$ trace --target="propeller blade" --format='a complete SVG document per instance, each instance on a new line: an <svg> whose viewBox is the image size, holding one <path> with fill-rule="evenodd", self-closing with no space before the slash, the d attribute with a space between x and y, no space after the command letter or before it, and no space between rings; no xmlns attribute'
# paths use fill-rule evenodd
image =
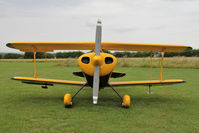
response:
<svg viewBox="0 0 199 133"><path fill-rule="evenodd" d="M99 89L100 75L99 76L100 70L100 66L98 65L96 65L94 69L95 69L94 71L93 86L93 104L97 104L98 96ZM95 56L100 56L101 46L101 33L102 35L101 21L99 21L97 22L96 31L96 38L95 42L96 40L95 47Z"/></svg>
<svg viewBox="0 0 199 133"><path fill-rule="evenodd" d="M100 55L101 45L101 40L102 30L101 25L101 21L98 20L97 23L96 30L96 34L95 47L95 55Z"/></svg>
<svg viewBox="0 0 199 133"><path fill-rule="evenodd" d="M99 78L99 67L101 66L95 66L94 76L93 83L93 104L97 104L98 97L99 87L99 81L100 83Z"/></svg>

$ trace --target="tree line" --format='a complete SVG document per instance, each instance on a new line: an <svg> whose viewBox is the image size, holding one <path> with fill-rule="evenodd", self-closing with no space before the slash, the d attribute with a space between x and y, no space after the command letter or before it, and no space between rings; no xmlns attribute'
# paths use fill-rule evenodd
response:
<svg viewBox="0 0 199 133"><path fill-rule="evenodd" d="M50 59L55 58L76 58L82 55L83 53L84 55L84 52L78 51L75 51L71 52L64 52L50 53L38 52L36 53L36 57L37 59L41 59L45 58L45 57L49 59L52 58ZM14 53L12 53L0 54L0 59L33 59L34 57L33 52L25 52L24 54Z"/></svg>
<svg viewBox="0 0 199 133"><path fill-rule="evenodd" d="M37 52L36 55L37 59L41 59L46 57L47 58L77 58L83 54L85 53L81 51L73 51L71 52L65 52L49 53ZM116 57L129 57L127 58L136 57L149 57L151 54L150 52L111 52L107 50L104 50L104 52L113 54ZM172 52L166 52L164 57L186 56L184 57L199 57L199 49L188 49L183 52L178 53ZM33 53L31 52L25 52L24 54L12 53L0 54L0 59L33 59ZM159 56L161 55L157 52L153 52L155 53L152 53L152 56Z"/></svg>

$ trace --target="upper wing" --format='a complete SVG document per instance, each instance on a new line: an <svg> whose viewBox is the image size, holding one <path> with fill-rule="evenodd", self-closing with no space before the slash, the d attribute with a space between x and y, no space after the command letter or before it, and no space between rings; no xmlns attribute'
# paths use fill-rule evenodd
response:
<svg viewBox="0 0 199 133"><path fill-rule="evenodd" d="M8 47L13 48L19 49L20 51L27 52L34 52L32 51L41 52L51 52L55 50L90 50L95 48L95 42L14 42L6 44ZM177 45L159 44L155 44L129 43L110 42L102 42L101 44L101 48L104 49L111 50L130 51L148 51L157 52L161 51L168 52L181 52L187 49L188 47L189 46L181 45Z"/></svg>
<svg viewBox="0 0 199 133"><path fill-rule="evenodd" d="M139 85L166 85L179 83L183 83L186 81L182 80L150 80L148 81L134 81L120 82L110 82L109 84L112 86L124 86Z"/></svg>
<svg viewBox="0 0 199 133"><path fill-rule="evenodd" d="M135 43L125 43L109 42L106 42L102 43L102 49L112 50L129 51L144 51L161 52L181 52L187 49L188 47L189 46L181 45L176 45L160 44L151 44Z"/></svg>
<svg viewBox="0 0 199 133"><path fill-rule="evenodd" d="M20 51L27 52L31 52L35 51L40 52L53 52L55 50L89 50L94 49L95 45L95 43L93 42L14 42L12 43L8 43L7 46L13 48L19 49Z"/></svg>
<svg viewBox="0 0 199 133"><path fill-rule="evenodd" d="M50 79L38 78L24 77L14 77L11 79L18 80L19 80L23 82L24 83L33 84L46 85L61 84L76 85L83 85L87 82L74 81L62 80Z"/></svg>

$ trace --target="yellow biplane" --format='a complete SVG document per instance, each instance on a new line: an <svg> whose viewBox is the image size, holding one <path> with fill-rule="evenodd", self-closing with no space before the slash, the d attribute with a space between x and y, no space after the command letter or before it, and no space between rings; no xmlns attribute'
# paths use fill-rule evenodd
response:
<svg viewBox="0 0 199 133"><path fill-rule="evenodd" d="M118 86L144 85L146 85L150 87L154 85L174 84L179 83L184 83L184 80L163 80L162 77L163 66L164 52L181 52L187 49L189 47L184 45L150 44L124 43L112 42L101 42L101 32L102 30L101 21L98 21L96 28L96 37L95 42L16 42L8 43L7 46L11 48L19 49L20 51L27 52L34 52L34 64L35 68L34 77L14 77L11 79L23 81L23 83L34 84L42 85L43 88L47 88L47 86L55 84L81 85L81 87L73 96L70 94L65 94L64 99L64 103L65 107L69 107L72 105L72 101L77 94L86 86L90 86L93 90L93 104L97 104L99 90L105 87L111 87L116 94L120 97L121 101L123 107L130 107L130 96L128 95L121 96L113 87ZM117 78L125 76L125 73L113 72L114 68L115 68L117 63L117 59L113 55L103 52L103 50L108 50L131 51L147 51L152 52L161 52L161 59L160 76L158 80L137 81L115 82L109 82L109 78ZM75 81L50 79L44 78L38 78L36 68L36 52L52 52L55 50L92 50L95 52L86 53L82 55L78 58L78 64L82 71L78 72L73 72L74 75L86 78L86 82ZM152 55L151 60L152 62ZM152 64L151 67L152 70Z"/></svg>

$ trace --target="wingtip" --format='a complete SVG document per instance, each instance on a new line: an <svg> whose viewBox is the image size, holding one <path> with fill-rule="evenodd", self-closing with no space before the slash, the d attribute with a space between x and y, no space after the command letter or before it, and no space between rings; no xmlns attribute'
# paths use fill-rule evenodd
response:
<svg viewBox="0 0 199 133"><path fill-rule="evenodd" d="M10 48L14 48L11 43L7 43L6 46Z"/></svg>
<svg viewBox="0 0 199 133"><path fill-rule="evenodd" d="M186 48L191 50L194 49L190 46L189 46Z"/></svg>

